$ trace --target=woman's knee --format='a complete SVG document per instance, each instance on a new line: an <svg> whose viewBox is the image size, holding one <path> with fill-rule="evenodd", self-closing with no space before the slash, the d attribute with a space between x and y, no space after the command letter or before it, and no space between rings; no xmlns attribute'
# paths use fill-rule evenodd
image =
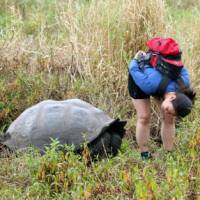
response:
<svg viewBox="0 0 200 200"><path fill-rule="evenodd" d="M150 123L150 114L149 113L145 113L145 114L138 115L137 118L137 122L141 123L139 124L145 124L143 125L148 124Z"/></svg>
<svg viewBox="0 0 200 200"><path fill-rule="evenodd" d="M162 122L164 122L166 124L174 124L175 122L175 117L173 115L169 114L163 114L161 118Z"/></svg>

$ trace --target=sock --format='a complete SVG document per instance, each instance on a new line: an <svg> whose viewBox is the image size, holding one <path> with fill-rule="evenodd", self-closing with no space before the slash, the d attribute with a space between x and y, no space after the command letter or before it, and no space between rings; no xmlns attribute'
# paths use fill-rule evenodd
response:
<svg viewBox="0 0 200 200"><path fill-rule="evenodd" d="M141 158L144 160L146 160L152 157L150 152L146 151L148 152L141 152Z"/></svg>

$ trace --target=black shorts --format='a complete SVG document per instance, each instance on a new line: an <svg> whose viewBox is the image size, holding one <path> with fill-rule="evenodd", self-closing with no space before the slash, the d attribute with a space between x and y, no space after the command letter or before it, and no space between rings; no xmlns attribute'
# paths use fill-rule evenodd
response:
<svg viewBox="0 0 200 200"><path fill-rule="evenodd" d="M129 94L132 98L137 99L146 99L150 98L150 95L148 95L141 90L136 84L132 77L131 76L129 72L128 79L128 88Z"/></svg>

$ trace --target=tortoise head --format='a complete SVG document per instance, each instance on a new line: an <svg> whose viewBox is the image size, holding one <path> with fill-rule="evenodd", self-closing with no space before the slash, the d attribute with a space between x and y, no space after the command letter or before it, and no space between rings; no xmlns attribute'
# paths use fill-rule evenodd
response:
<svg viewBox="0 0 200 200"><path fill-rule="evenodd" d="M113 123L111 123L107 130L107 132L109 132L111 134L116 134L120 136L122 139L124 136L126 131L125 126L127 122L128 121L123 121L119 119L115 119L117 120L113 121Z"/></svg>
<svg viewBox="0 0 200 200"><path fill-rule="evenodd" d="M109 127L107 130L107 133L108 131L111 137L110 140L110 145L111 153L114 157L117 154L119 149L120 149L122 142L122 138L124 137L126 130L125 131L125 126L127 122L128 121L121 121L120 119L116 119Z"/></svg>
<svg viewBox="0 0 200 200"><path fill-rule="evenodd" d="M114 156L118 153L118 149L119 150L122 143L122 138L124 137L126 129L124 128L127 122L125 121L121 121L118 119L114 120L109 126L104 128L104 130L102 130L102 134L99 135L95 140L91 142L88 146L90 150L91 156L93 158L98 155L99 157L99 158L107 156L107 154L110 154Z"/></svg>

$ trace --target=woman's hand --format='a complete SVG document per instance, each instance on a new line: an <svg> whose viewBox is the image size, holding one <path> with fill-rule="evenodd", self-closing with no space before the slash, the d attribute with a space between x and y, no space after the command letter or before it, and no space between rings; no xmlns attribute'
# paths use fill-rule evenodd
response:
<svg viewBox="0 0 200 200"><path fill-rule="evenodd" d="M145 55L146 57L146 52L145 52L141 50L140 50L135 54L134 58L135 60L140 61L143 59L144 59Z"/></svg>

